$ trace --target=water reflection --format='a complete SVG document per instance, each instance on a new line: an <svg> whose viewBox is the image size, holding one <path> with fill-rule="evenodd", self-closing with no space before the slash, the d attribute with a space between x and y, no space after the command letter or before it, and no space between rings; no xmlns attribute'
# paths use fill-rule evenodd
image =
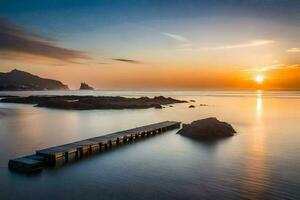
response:
<svg viewBox="0 0 300 200"><path fill-rule="evenodd" d="M262 91L260 90L258 90L256 96L256 114L257 118L260 118L262 114L262 105L263 107L262 102Z"/></svg>
<svg viewBox="0 0 300 200"><path fill-rule="evenodd" d="M245 198L254 199L259 199L265 197L269 183L268 180L268 174L266 163L266 158L267 150L265 140L265 134L264 125L261 118L263 111L263 92L260 90L258 90L256 96L256 119L252 129L252 136L249 140L248 145L246 148L247 153L247 157L245 159L245 172L243 180L242 193Z"/></svg>

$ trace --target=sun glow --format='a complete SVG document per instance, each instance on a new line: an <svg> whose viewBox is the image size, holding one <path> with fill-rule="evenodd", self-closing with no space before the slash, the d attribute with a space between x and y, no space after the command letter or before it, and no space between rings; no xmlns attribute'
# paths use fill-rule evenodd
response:
<svg viewBox="0 0 300 200"><path fill-rule="evenodd" d="M257 75L255 78L256 83L261 84L264 82L264 77L260 75Z"/></svg>

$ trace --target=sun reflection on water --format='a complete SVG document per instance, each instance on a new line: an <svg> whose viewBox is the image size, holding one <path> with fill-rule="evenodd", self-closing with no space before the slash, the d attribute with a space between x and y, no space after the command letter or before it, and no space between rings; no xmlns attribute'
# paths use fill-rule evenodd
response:
<svg viewBox="0 0 300 200"><path fill-rule="evenodd" d="M254 122L251 134L252 135L248 142L246 149L247 154L245 162L245 171L243 179L243 183L242 190L245 191L245 198L254 199L258 199L266 193L269 184L269 180L267 167L266 162L266 157L267 151L265 137L266 137L265 133L264 124L262 119L263 109L263 93L260 89L256 93L256 121Z"/></svg>
<svg viewBox="0 0 300 200"><path fill-rule="evenodd" d="M262 91L260 90L258 90L256 94L256 114L257 118L260 118L262 114L262 105L263 107L262 100Z"/></svg>

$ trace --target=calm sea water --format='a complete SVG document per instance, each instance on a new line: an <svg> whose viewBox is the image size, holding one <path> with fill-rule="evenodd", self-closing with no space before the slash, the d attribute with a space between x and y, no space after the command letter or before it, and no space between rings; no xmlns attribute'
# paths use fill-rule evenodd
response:
<svg viewBox="0 0 300 200"><path fill-rule="evenodd" d="M24 96L34 94L56 94L142 96L150 96L161 95L187 100L195 99L196 103L181 104L162 109L118 110L67 111L34 107L30 105L14 104L0 104L0 199L117 199L300 199L300 92L228 91L127 91L57 92L30 92L10 93ZM198 142L176 135L174 131L115 149L60 168L48 169L36 175L24 175L9 171L6 166L9 159L32 153L37 149L65 143L165 120L175 120L187 122L213 116L232 124L239 134L231 138L212 143ZM192 104L196 105L196 109L187 108ZM200 107L200 103L209 105Z"/></svg>

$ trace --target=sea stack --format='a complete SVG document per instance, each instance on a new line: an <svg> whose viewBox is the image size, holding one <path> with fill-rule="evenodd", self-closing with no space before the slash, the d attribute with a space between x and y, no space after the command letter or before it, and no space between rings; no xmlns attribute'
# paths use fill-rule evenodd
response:
<svg viewBox="0 0 300 200"><path fill-rule="evenodd" d="M87 84L88 83L82 82L80 86L80 90L93 90L95 89Z"/></svg>
<svg viewBox="0 0 300 200"><path fill-rule="evenodd" d="M177 132L177 134L178 134L195 139L202 140L210 140L227 137L233 136L236 132L231 125L225 122L220 121L216 118L213 117L204 119L194 121L190 124L185 124L182 129Z"/></svg>

